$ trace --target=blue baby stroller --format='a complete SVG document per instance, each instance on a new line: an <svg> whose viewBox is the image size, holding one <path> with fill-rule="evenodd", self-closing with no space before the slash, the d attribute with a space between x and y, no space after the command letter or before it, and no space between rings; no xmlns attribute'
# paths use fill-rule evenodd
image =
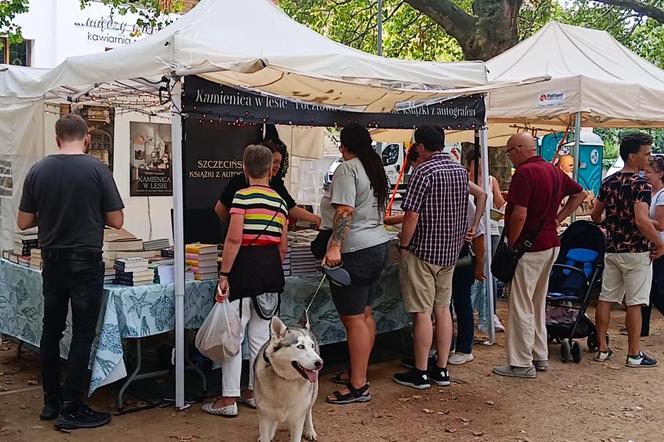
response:
<svg viewBox="0 0 664 442"><path fill-rule="evenodd" d="M587 338L588 348L594 352L598 347L598 340L596 326L586 313L593 291L598 287L602 272L606 245L604 234L597 225L586 221L578 221L571 224L562 235L560 253L551 271L547 299L547 317L546 324L549 342L557 342L561 344L561 362L573 361L579 363L582 356L581 348L575 339Z"/></svg>

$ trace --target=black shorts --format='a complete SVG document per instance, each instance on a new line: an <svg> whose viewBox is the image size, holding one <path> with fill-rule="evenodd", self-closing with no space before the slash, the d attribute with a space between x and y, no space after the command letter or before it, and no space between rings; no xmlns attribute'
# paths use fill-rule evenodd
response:
<svg viewBox="0 0 664 442"><path fill-rule="evenodd" d="M364 314L366 307L371 305L376 295L380 276L386 265L388 253L389 242L354 252L342 254L343 268L349 273L352 282L350 286L342 287L330 282L330 288L333 301L340 316L347 316Z"/></svg>

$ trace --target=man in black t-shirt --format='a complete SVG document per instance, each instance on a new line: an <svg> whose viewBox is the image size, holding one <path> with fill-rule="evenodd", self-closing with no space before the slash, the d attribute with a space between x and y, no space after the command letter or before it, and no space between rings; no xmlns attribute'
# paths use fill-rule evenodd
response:
<svg viewBox="0 0 664 442"><path fill-rule="evenodd" d="M68 115L59 119L55 127L59 153L42 159L31 168L25 179L18 217L18 226L23 230L37 226L43 261L42 277L43 281L44 313L40 352L44 398L44 407L40 417L43 421L57 418L56 427L63 429L92 428L108 424L111 414L94 411L82 402L87 389L88 364L100 309L104 275L102 252L104 225L119 228L123 225L123 204L110 170L102 163L86 154L90 141L86 122L80 116ZM72 310L72 335L64 383L60 385L60 342L65 326L70 301Z"/></svg>

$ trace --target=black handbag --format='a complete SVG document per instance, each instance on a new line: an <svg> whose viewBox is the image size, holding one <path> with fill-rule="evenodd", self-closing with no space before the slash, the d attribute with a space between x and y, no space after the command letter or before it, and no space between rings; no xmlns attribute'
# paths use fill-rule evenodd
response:
<svg viewBox="0 0 664 442"><path fill-rule="evenodd" d="M544 225L546 213L538 227L535 231L531 231L520 247L515 249L509 246L505 238L509 227L506 225L500 238L493 256L491 266L491 271L494 277L506 284L511 283L513 278L519 261L523 255L531 249ZM554 187L553 198L557 198L559 190L559 181L555 180Z"/></svg>
<svg viewBox="0 0 664 442"><path fill-rule="evenodd" d="M521 257L532 245L531 241L526 241L520 249L514 249L508 245L505 239L507 228L504 228L492 259L491 268L492 275L500 281L506 284L511 282L514 276L518 262ZM530 245L530 247L526 247L526 243Z"/></svg>
<svg viewBox="0 0 664 442"><path fill-rule="evenodd" d="M264 230L258 235L246 246L241 247L237 255L229 276L229 284L231 288L231 300L239 299L250 296L255 310L259 317L265 320L269 320L279 311L281 303L280 294L284 291L285 281L282 265L271 265L280 259L280 254L277 246L270 246L252 247L255 242L265 233L278 214L277 210ZM252 268L260 268L261 272L259 278L246 270ZM240 293L240 297L235 297L232 293Z"/></svg>

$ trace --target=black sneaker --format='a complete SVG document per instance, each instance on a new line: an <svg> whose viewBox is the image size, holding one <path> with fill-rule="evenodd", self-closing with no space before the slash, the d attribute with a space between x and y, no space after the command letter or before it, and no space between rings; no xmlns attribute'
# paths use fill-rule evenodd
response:
<svg viewBox="0 0 664 442"><path fill-rule="evenodd" d="M450 386L451 384L448 368L440 368L434 365L433 369L429 369L429 379L437 385L440 386Z"/></svg>
<svg viewBox="0 0 664 442"><path fill-rule="evenodd" d="M393 380L398 384L409 387L421 390L428 389L431 387L428 374L415 369L409 371L404 373L398 373L393 376Z"/></svg>
<svg viewBox="0 0 664 442"><path fill-rule="evenodd" d="M53 420L57 418L60 412L61 406L61 401L58 399L50 399L44 398L44 405L40 415L40 420L47 421Z"/></svg>
<svg viewBox="0 0 664 442"><path fill-rule="evenodd" d="M57 429L61 429L68 430L80 428L95 428L103 426L107 424L111 421L111 414L104 412L97 412L91 409L88 405L82 404L77 407L70 404L64 404L59 415L55 425Z"/></svg>
<svg viewBox="0 0 664 442"><path fill-rule="evenodd" d="M626 362L626 366L632 368L649 368L657 366L657 361L653 358L648 357L645 353L641 352L637 355L633 356L627 356Z"/></svg>
<svg viewBox="0 0 664 442"><path fill-rule="evenodd" d="M415 362L415 358L413 357L407 357L409 358L405 358L401 359L401 365L405 368L410 369L412 370L416 368ZM436 363L436 356L434 355L435 356L430 356L428 359L428 368L435 367Z"/></svg>

